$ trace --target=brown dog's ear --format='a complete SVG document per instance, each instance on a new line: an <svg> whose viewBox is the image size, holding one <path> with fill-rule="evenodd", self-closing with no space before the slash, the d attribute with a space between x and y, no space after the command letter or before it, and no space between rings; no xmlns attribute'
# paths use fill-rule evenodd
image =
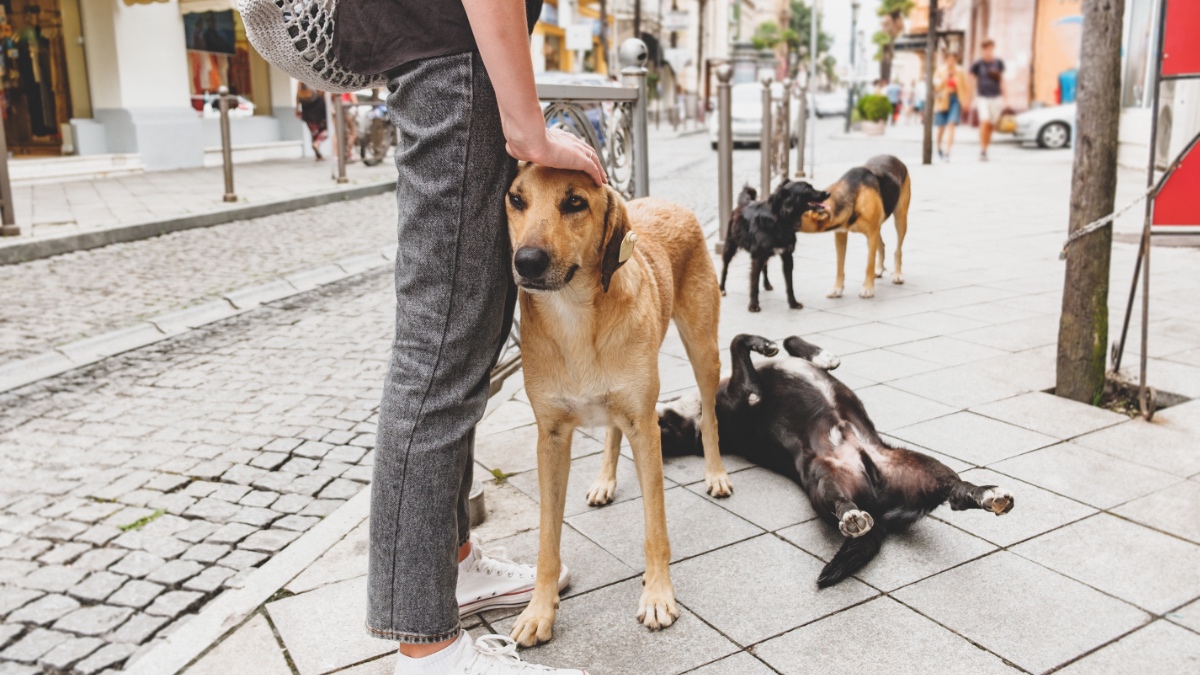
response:
<svg viewBox="0 0 1200 675"><path fill-rule="evenodd" d="M622 244L629 232L629 225L626 209L620 194L611 188L606 188L607 200L603 232L600 245L602 251L601 274L601 282L604 292L608 291L612 276L625 261L621 259Z"/></svg>

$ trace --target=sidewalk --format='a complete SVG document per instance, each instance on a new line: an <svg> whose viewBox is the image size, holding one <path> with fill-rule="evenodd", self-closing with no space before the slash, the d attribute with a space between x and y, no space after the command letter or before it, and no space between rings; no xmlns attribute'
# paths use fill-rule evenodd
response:
<svg viewBox="0 0 1200 675"><path fill-rule="evenodd" d="M1063 269L1057 258L1067 207L1070 161L998 146L993 162L912 166L914 194L902 287L881 280L873 301L856 298L864 241L851 237L846 298L823 298L834 274L831 238L802 237L795 268L802 312L787 310L780 290L764 294L762 314L746 313L747 258L737 258L722 306L721 341L747 331L779 339L797 333L843 357L836 375L860 395L879 430L898 442L935 456L975 483L1000 483L1016 495L1016 508L1004 518L941 508L907 533L889 537L880 556L852 580L819 592L814 577L839 543L794 484L734 457L726 458L736 493L725 501L705 496L700 458L670 459L665 470L673 579L683 616L664 632L650 633L635 621L642 563L641 500L628 456L620 466L616 503L602 508L586 507L583 494L599 464L597 430L576 435L562 552L573 573L549 644L523 653L538 663L586 668L595 675L693 672L705 675L828 672L953 672L994 673L1195 672L1200 656L1200 400L1161 411L1150 424L1051 396ZM393 644L367 637L364 629L366 524L363 513L346 524L347 535L301 572L292 574L275 597L208 621L204 612L131 667L140 674L202 653L214 632L231 631L186 672L196 675L223 673L384 675L394 671ZM523 561L536 559L537 487L533 416L516 377L490 405L476 444L479 476L498 469L510 477L486 482L489 518L477 534ZM1193 291L1200 251L1188 248L1154 249L1150 377L1155 387L1200 398L1200 300ZM671 330L659 359L664 398L695 386L678 338ZM1117 243L1113 254L1112 335L1120 316L1136 247ZM517 611L496 611L466 623L473 634L509 631ZM1137 192L1135 182L1120 186L1118 205Z"/></svg>
<svg viewBox="0 0 1200 675"><path fill-rule="evenodd" d="M151 172L97 179L14 187L15 216L22 231L20 236L0 238L0 264L32 259L180 230L266 215L322 204L354 196L390 191L396 172L390 160L372 168L356 162L347 166L348 183L339 185L330 175L336 168L330 161L318 162L306 159L241 164L234 167L235 190L238 202L223 202L224 182L222 167Z"/></svg>

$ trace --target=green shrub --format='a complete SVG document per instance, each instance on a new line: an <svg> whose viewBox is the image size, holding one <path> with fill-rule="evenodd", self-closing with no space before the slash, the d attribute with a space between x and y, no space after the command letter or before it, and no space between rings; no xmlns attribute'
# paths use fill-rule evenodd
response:
<svg viewBox="0 0 1200 675"><path fill-rule="evenodd" d="M886 96L877 94L869 94L861 97L857 104L856 109L862 119L872 122L884 121L890 117L893 111L893 107Z"/></svg>

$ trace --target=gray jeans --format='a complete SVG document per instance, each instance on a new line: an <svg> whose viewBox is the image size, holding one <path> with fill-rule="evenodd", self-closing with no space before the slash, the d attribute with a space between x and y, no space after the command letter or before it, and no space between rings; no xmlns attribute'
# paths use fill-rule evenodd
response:
<svg viewBox="0 0 1200 675"><path fill-rule="evenodd" d="M397 167L398 239L395 280L397 299L395 337L380 410L371 501L367 628L374 636L410 643L433 643L456 636L460 626L456 599L457 549L469 539L468 496L472 481L474 429L486 408L489 374L510 327L516 291L511 280L504 196L515 172L515 161L507 155L494 91L477 52L424 60L404 66L390 82L389 114L398 131Z"/></svg>

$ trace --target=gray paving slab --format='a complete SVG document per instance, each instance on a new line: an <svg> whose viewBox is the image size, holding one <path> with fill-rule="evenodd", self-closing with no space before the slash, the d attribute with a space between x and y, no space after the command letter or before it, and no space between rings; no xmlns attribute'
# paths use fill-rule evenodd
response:
<svg viewBox="0 0 1200 675"><path fill-rule="evenodd" d="M996 485L1007 489L1014 495L1015 505L1012 511L1002 516L997 516L981 511L954 511L944 504L934 511L931 516L1000 546L1006 547L1097 513L1095 508L1061 496L1035 486L987 469L977 468L960 473L962 479L977 485Z"/></svg>
<svg viewBox="0 0 1200 675"><path fill-rule="evenodd" d="M321 675L392 651L396 648L393 642L370 637L364 628L366 617L366 577L360 577L320 588L316 590L267 604L266 609L285 648L300 675ZM329 644L339 645L337 649L328 649Z"/></svg>
<svg viewBox="0 0 1200 675"><path fill-rule="evenodd" d="M762 662L749 652L739 652L731 656L726 657L688 672L693 675L771 675L776 672Z"/></svg>
<svg viewBox="0 0 1200 675"><path fill-rule="evenodd" d="M1042 672L1063 664L1149 621L1150 616L1134 607L1013 554L1001 551L891 593L892 597L1000 657L1028 671Z"/></svg>
<svg viewBox="0 0 1200 675"><path fill-rule="evenodd" d="M1179 482L1179 478L1167 473L1122 460L1072 443L1062 443L994 464L990 468L999 473L1013 476L1024 481L1097 508L1106 509L1151 493Z"/></svg>
<svg viewBox="0 0 1200 675"><path fill-rule="evenodd" d="M879 432L891 432L896 429L939 417L955 412L956 408L896 388L890 385L878 385L855 390L876 427Z"/></svg>
<svg viewBox="0 0 1200 675"><path fill-rule="evenodd" d="M1200 599L1169 613L1164 616L1173 622L1186 627L1200 634Z"/></svg>
<svg viewBox="0 0 1200 675"><path fill-rule="evenodd" d="M1107 427L1129 421L1126 416L1043 392L1037 391L973 407L970 411L1043 434L1065 440Z"/></svg>
<svg viewBox="0 0 1200 675"><path fill-rule="evenodd" d="M725 499L708 496L704 482L691 483L687 488L709 501L753 523L766 530L771 531L813 519L817 516L802 488L789 478L760 467L753 467L736 473L736 486L733 494Z"/></svg>
<svg viewBox="0 0 1200 675"><path fill-rule="evenodd" d="M957 673L1015 675L1018 671L993 654L980 649L971 642L889 598L883 597L859 605L820 621L808 624L757 646L756 655L784 675L810 673L817 664L822 672L870 675L924 675L928 673Z"/></svg>
<svg viewBox="0 0 1200 675"><path fill-rule="evenodd" d="M994 545L937 520L925 519L915 524L907 532L893 533L885 539L879 555L854 576L879 590L890 591L984 555L996 549ZM779 531L779 535L820 559L824 563L829 561L846 539L831 526L821 521L813 521ZM976 517L984 516L981 512L975 512Z"/></svg>
<svg viewBox="0 0 1200 675"><path fill-rule="evenodd" d="M236 672L253 673L257 675L290 675L291 671L268 622L261 614L256 614L229 637L185 671L186 675L225 675Z"/></svg>
<svg viewBox="0 0 1200 675"><path fill-rule="evenodd" d="M556 667L586 668L591 672L609 675L645 675L647 664L654 664L655 672L667 675L686 672L696 667L737 651L738 646L699 619L685 607L680 607L681 615L672 626L657 632L648 631L635 618L642 587L639 579L633 579L563 601L557 614L553 638L548 644L522 651L528 661ZM499 633L507 634L516 619L512 616L493 625Z"/></svg>
<svg viewBox="0 0 1200 675"><path fill-rule="evenodd" d="M679 456L665 457L663 461L663 470L664 478L676 484L691 484L704 479L704 461L702 456L697 455ZM727 472L731 474L731 481L736 491L736 480L732 475L754 466L737 454L724 454L721 458ZM622 453L621 463L634 463L627 447Z"/></svg>
<svg viewBox="0 0 1200 675"><path fill-rule="evenodd" d="M977 465L986 465L1056 443L1058 439L969 412L960 412L891 431L891 435Z"/></svg>
<svg viewBox="0 0 1200 675"><path fill-rule="evenodd" d="M1184 477L1200 473L1200 452L1196 451L1196 433L1166 426L1161 423L1149 423L1139 420L1130 421L1081 436L1073 441L1078 444L1131 462Z"/></svg>
<svg viewBox="0 0 1200 675"><path fill-rule="evenodd" d="M1136 673L1148 675L1173 675L1178 673L1195 672L1200 668L1200 635L1161 620L1138 630L1068 666L1059 672L1065 675L1117 675L1127 673Z"/></svg>
<svg viewBox="0 0 1200 675"><path fill-rule="evenodd" d="M328 550L316 561L285 586L288 591L298 594L319 588L334 583L365 575L367 571L367 560L369 541L369 522L364 522L353 529L340 541Z"/></svg>
<svg viewBox="0 0 1200 675"><path fill-rule="evenodd" d="M588 506L587 494L598 472L603 460L601 453L575 459L571 463L564 514L569 516L584 513L598 507ZM623 502L640 496L641 492L634 463L631 458L623 457L617 463L617 482L613 503ZM535 501L541 503L538 484L538 473L536 469L518 474L509 478L509 483ZM667 480L666 485L674 487L675 482Z"/></svg>
<svg viewBox="0 0 1200 675"><path fill-rule="evenodd" d="M946 366L954 366L981 360L1005 353L1001 350L970 342L946 335L939 335L931 338L889 346L885 351L916 358Z"/></svg>
<svg viewBox="0 0 1200 675"><path fill-rule="evenodd" d="M665 491L665 505L668 533L673 561L697 555L734 542L761 534L762 529L681 487L676 487ZM570 525L637 572L644 569L644 523L642 499L635 499L565 519Z"/></svg>
<svg viewBox="0 0 1200 675"><path fill-rule="evenodd" d="M1112 511L1116 514L1150 527L1185 539L1200 545L1200 519L1193 515L1200 512L1200 482L1192 481L1183 481L1122 505Z"/></svg>
<svg viewBox="0 0 1200 675"><path fill-rule="evenodd" d="M819 590L815 581L823 562L774 536L767 534L672 565L672 574L678 600L705 621L739 644L750 645L835 612L874 596L878 592L854 580L848 580L832 588Z"/></svg>
<svg viewBox="0 0 1200 675"><path fill-rule="evenodd" d="M1028 392L1028 388L994 377L980 374L978 362L942 369L895 380L889 383L892 387L947 405L962 409Z"/></svg>
<svg viewBox="0 0 1200 675"><path fill-rule="evenodd" d="M1013 552L1152 612L1160 614L1200 597L1200 546L1152 530L1108 514L1099 514L1012 547Z"/></svg>
<svg viewBox="0 0 1200 675"><path fill-rule="evenodd" d="M844 339L877 348L913 342L931 337L929 332L919 329L907 328L880 322L872 322L826 331L822 334L837 338Z"/></svg>
<svg viewBox="0 0 1200 675"><path fill-rule="evenodd" d="M500 470L507 474L521 473L535 469L537 465L536 456L537 434L536 426L526 426L493 434L477 440L475 450L475 460L489 470ZM593 439L577 431L573 437L571 450L573 459L601 451L603 446Z"/></svg>
<svg viewBox="0 0 1200 675"><path fill-rule="evenodd" d="M944 365L927 360L906 355L883 349L873 349L850 354L841 357L841 364L836 373L839 379L846 376L851 376L863 381L881 383L917 374L940 369Z"/></svg>

